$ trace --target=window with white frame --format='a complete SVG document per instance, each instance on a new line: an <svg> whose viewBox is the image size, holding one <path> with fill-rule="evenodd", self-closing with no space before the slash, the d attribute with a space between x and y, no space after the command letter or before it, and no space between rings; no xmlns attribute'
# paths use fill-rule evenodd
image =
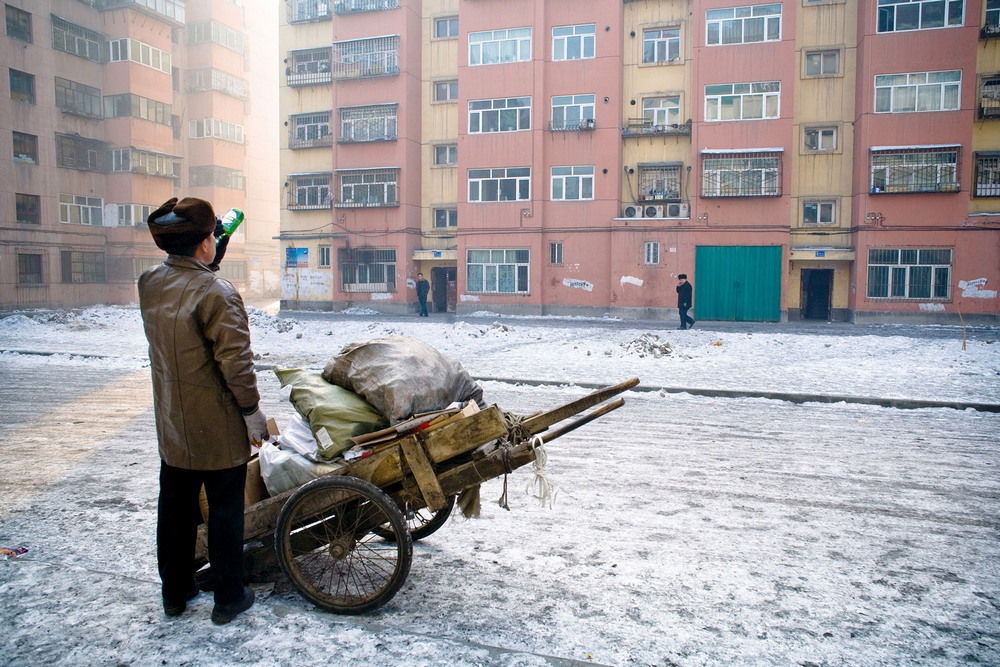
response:
<svg viewBox="0 0 1000 667"><path fill-rule="evenodd" d="M168 74L171 73L172 54L140 41L129 38L121 38L109 42L109 62L117 62L132 61Z"/></svg>
<svg viewBox="0 0 1000 667"><path fill-rule="evenodd" d="M759 5L706 10L706 45L725 45L777 41L781 40L781 22L782 4L777 3Z"/></svg>
<svg viewBox="0 0 1000 667"><path fill-rule="evenodd" d="M594 199L594 165L584 165L582 166L555 166L551 168L551 199L555 201L590 200Z"/></svg>
<svg viewBox="0 0 1000 667"><path fill-rule="evenodd" d="M239 53L244 53L244 35L236 29L221 23L209 20L210 21L191 22L186 25L187 39L188 44L214 43Z"/></svg>
<svg viewBox="0 0 1000 667"><path fill-rule="evenodd" d="M983 31L985 35L993 36L1000 35L1000 0L986 0L986 4L985 21Z"/></svg>
<svg viewBox="0 0 1000 667"><path fill-rule="evenodd" d="M644 264L649 265L658 265L660 262L660 242L644 242Z"/></svg>
<svg viewBox="0 0 1000 667"><path fill-rule="evenodd" d="M961 70L950 70L946 71L922 72L880 75L875 76L875 113L928 112L955 110L960 109Z"/></svg>
<svg viewBox="0 0 1000 667"><path fill-rule="evenodd" d="M750 151L739 152L702 153L702 197L710 198L719 197L768 197L781 195L781 151Z"/></svg>
<svg viewBox="0 0 1000 667"><path fill-rule="evenodd" d="M396 288L396 250L393 248L370 247L338 248L338 261L342 290L346 292L360 292L364 293L383 292L394 292Z"/></svg>
<svg viewBox="0 0 1000 667"><path fill-rule="evenodd" d="M649 29L643 31L643 51L642 62L647 64L676 62L680 60L679 46L680 38L680 28L669 28Z"/></svg>
<svg viewBox="0 0 1000 667"><path fill-rule="evenodd" d="M552 32L552 61L558 61L584 59L591 59L595 57L595 38L596 28L595 24L553 27Z"/></svg>
<svg viewBox="0 0 1000 667"><path fill-rule="evenodd" d="M681 190L681 171L682 163L678 162L640 163L638 169L639 201L652 201L679 202Z"/></svg>
<svg viewBox="0 0 1000 667"><path fill-rule="evenodd" d="M832 152L837 150L838 127L807 127L803 129L804 141L804 148L806 152Z"/></svg>
<svg viewBox="0 0 1000 667"><path fill-rule="evenodd" d="M811 77L832 76L840 73L840 53L839 49L827 49L825 50L807 51L804 56L805 60L805 72L806 76Z"/></svg>
<svg viewBox="0 0 1000 667"><path fill-rule="evenodd" d="M467 270L466 289L471 293L528 294L529 290L529 267L530 251L526 249L467 249Z"/></svg>
<svg viewBox="0 0 1000 667"><path fill-rule="evenodd" d="M433 228L452 228L457 227L457 208L435 208L433 211Z"/></svg>
<svg viewBox="0 0 1000 667"><path fill-rule="evenodd" d="M747 83L705 85L705 122L774 119L779 117L780 82L776 81Z"/></svg>
<svg viewBox="0 0 1000 667"><path fill-rule="evenodd" d="M451 166L457 164L457 144L448 144L446 145L437 145L433 147L434 151L434 164L440 166Z"/></svg>
<svg viewBox="0 0 1000 667"><path fill-rule="evenodd" d="M104 204L103 199L77 195L59 194L59 208L60 222L66 224L79 224L95 226L103 226L103 212Z"/></svg>
<svg viewBox="0 0 1000 667"><path fill-rule="evenodd" d="M564 247L563 242L549 242L549 263L555 265L561 265L563 262Z"/></svg>
<svg viewBox="0 0 1000 667"><path fill-rule="evenodd" d="M469 102L469 134L477 133L510 132L531 129L531 97L517 97L486 100L473 100Z"/></svg>
<svg viewBox="0 0 1000 667"><path fill-rule="evenodd" d="M331 264L331 247L328 245L318 245L318 268L330 268Z"/></svg>
<svg viewBox="0 0 1000 667"><path fill-rule="evenodd" d="M964 0L879 0L877 11L877 32L879 33L962 26L964 21Z"/></svg>
<svg viewBox="0 0 1000 667"><path fill-rule="evenodd" d="M214 165L198 165L189 167L189 182L192 187L222 187L237 190L245 190L245 176L242 170Z"/></svg>
<svg viewBox="0 0 1000 667"><path fill-rule="evenodd" d="M341 133L338 142L343 143L352 143L386 141L391 141L397 139L397 124L398 112L396 103L376 105L352 107L344 107L337 110L340 116Z"/></svg>
<svg viewBox="0 0 1000 667"><path fill-rule="evenodd" d="M948 248L868 248L868 266L867 297L881 299L948 299L950 295L950 281L952 266L952 250Z"/></svg>
<svg viewBox="0 0 1000 667"><path fill-rule="evenodd" d="M679 123L680 113L679 101L680 97L676 95L667 96L649 97L642 99L643 123L651 127L656 128Z"/></svg>
<svg viewBox="0 0 1000 667"><path fill-rule="evenodd" d="M958 145L927 147L871 147L871 194L898 193L945 192L959 192L958 171Z"/></svg>
<svg viewBox="0 0 1000 667"><path fill-rule="evenodd" d="M320 112L292 115L289 119L290 137L289 148L294 149L332 146L331 124L331 111L320 111Z"/></svg>
<svg viewBox="0 0 1000 667"><path fill-rule="evenodd" d="M457 80L435 81L433 87L433 95L434 101L453 101L458 99L458 84Z"/></svg>
<svg viewBox="0 0 1000 667"><path fill-rule="evenodd" d="M331 202L330 190L331 178L331 173L311 173L307 174L297 174L288 176L288 194L287 209L292 210L326 209L330 208Z"/></svg>
<svg viewBox="0 0 1000 667"><path fill-rule="evenodd" d="M102 51L102 45L106 42L106 38L101 34L52 15L52 47L57 50L72 54L99 63L103 62Z"/></svg>
<svg viewBox="0 0 1000 667"><path fill-rule="evenodd" d="M335 79L342 80L395 75L399 73L399 35L334 42L332 56L333 75Z"/></svg>
<svg viewBox="0 0 1000 667"><path fill-rule="evenodd" d="M205 119L193 120L189 122L189 138L213 138L240 144L244 143L244 126L220 119L212 118Z"/></svg>
<svg viewBox="0 0 1000 667"><path fill-rule="evenodd" d="M321 84L327 84L332 82L332 47L319 48L290 51L287 60L289 66L286 70L287 82L288 86L305 86Z"/></svg>
<svg viewBox="0 0 1000 667"><path fill-rule="evenodd" d="M972 196L986 198L1000 198L1000 151L984 151L976 153L975 158L976 185Z"/></svg>
<svg viewBox="0 0 1000 667"><path fill-rule="evenodd" d="M242 100L248 99L249 84L247 80L221 70L212 68L189 70L185 72L185 83L187 91L193 93L215 91ZM290 76L288 82L290 86L297 85ZM326 82L329 83L329 75L326 75Z"/></svg>
<svg viewBox="0 0 1000 667"><path fill-rule="evenodd" d="M531 60L531 50L532 28L520 28L473 32L469 33L469 66L525 62Z"/></svg>
<svg viewBox="0 0 1000 667"><path fill-rule="evenodd" d="M468 174L468 202L526 201L530 199L530 185L531 171L530 167L503 168L469 169Z"/></svg>
<svg viewBox="0 0 1000 667"><path fill-rule="evenodd" d="M835 214L836 204L835 200L804 200L802 206L802 222L806 225L834 225L836 222Z"/></svg>
<svg viewBox="0 0 1000 667"><path fill-rule="evenodd" d="M398 188L398 169L367 169L365 170L350 170L338 172L340 195L336 207L394 207L399 205Z"/></svg>
<svg viewBox="0 0 1000 667"><path fill-rule="evenodd" d="M570 95L556 96L552 97L551 130L566 130L591 129L595 122L595 116L596 94L581 94L579 95Z"/></svg>
<svg viewBox="0 0 1000 667"><path fill-rule="evenodd" d="M459 21L458 17L442 17L434 20L434 37L438 39L453 38L458 37L459 33L458 24Z"/></svg>
<svg viewBox="0 0 1000 667"><path fill-rule="evenodd" d="M149 216L154 210L153 206L141 204L119 204L117 207L117 220L119 226L133 226L146 224Z"/></svg>

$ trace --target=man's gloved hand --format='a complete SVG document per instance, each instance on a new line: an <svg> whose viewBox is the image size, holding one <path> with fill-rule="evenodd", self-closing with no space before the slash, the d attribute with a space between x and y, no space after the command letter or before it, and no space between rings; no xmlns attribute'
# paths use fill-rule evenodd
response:
<svg viewBox="0 0 1000 667"><path fill-rule="evenodd" d="M229 235L222 235L219 239L216 246L216 252L215 257L209 267L213 271L218 271L221 263L225 255L228 244L231 238ZM217 232L221 230L221 223L217 223ZM220 234L216 234L217 239Z"/></svg>
<svg viewBox="0 0 1000 667"><path fill-rule="evenodd" d="M251 444L260 445L269 435L267 427L267 418L259 406L254 408L253 412L243 415L244 420L247 428L248 437Z"/></svg>

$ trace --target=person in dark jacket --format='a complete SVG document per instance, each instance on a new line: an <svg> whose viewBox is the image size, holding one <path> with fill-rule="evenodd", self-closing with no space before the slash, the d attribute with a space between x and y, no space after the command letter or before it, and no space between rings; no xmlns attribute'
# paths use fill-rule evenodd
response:
<svg viewBox="0 0 1000 667"><path fill-rule="evenodd" d="M197 198L171 199L151 214L146 222L158 247L169 254L165 261L141 274L138 285L141 314L149 346L155 418L161 467L157 522L157 556L164 610L167 616L179 616L199 590L194 578L194 557L197 527L200 522L199 495L204 484L208 507L208 543L215 602L211 620L218 624L227 623L254 604L254 592L243 584L243 529L244 489L251 442L257 444L267 437L266 418L260 408L247 316L241 297L233 286L216 274L229 237L216 241L222 230L210 203Z"/></svg>
<svg viewBox="0 0 1000 667"><path fill-rule="evenodd" d="M678 274L678 284L676 288L678 299L678 307L680 318L680 326L677 328L683 330L693 327L695 320L688 315L688 310L692 307L693 297L693 287L687 280L687 274Z"/></svg>
<svg viewBox="0 0 1000 667"><path fill-rule="evenodd" d="M428 317L427 303L427 299L430 289L430 283L424 278L422 273L417 273L416 289L417 295L420 306L420 311L419 316L424 317Z"/></svg>

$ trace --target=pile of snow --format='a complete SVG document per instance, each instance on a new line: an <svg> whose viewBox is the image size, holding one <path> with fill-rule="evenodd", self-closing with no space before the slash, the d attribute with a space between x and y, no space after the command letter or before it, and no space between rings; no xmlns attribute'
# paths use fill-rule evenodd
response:
<svg viewBox="0 0 1000 667"><path fill-rule="evenodd" d="M674 350L674 346L668 341L660 338L657 334L645 333L639 337L630 341L619 344L624 350L627 355L634 355L641 358L648 356L655 358L671 355Z"/></svg>
<svg viewBox="0 0 1000 667"><path fill-rule="evenodd" d="M301 324L297 320L280 318L258 308L251 306L247 306L246 309L249 324L255 331L279 333L286 333L291 331Z"/></svg>

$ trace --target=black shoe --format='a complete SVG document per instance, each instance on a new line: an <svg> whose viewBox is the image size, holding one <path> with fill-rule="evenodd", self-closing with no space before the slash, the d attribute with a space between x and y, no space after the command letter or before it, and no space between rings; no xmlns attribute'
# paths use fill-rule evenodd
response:
<svg viewBox="0 0 1000 667"><path fill-rule="evenodd" d="M255 599L255 595L252 589L244 585L242 598L236 602L224 604L216 603L212 611L211 619L213 623L219 625L226 624L233 620L236 616L250 608L254 603Z"/></svg>
<svg viewBox="0 0 1000 667"><path fill-rule="evenodd" d="M179 601L169 601L166 599L163 600L164 612L168 617L175 617L181 615L186 609L186 602L192 599L198 595L201 590L196 582L192 589L188 592L183 600Z"/></svg>
<svg viewBox="0 0 1000 667"><path fill-rule="evenodd" d="M684 330L688 327L682 325L677 327L678 330Z"/></svg>
<svg viewBox="0 0 1000 667"><path fill-rule="evenodd" d="M690 325L689 323L688 328L693 328L694 324L695 324L695 320L691 320Z"/></svg>

